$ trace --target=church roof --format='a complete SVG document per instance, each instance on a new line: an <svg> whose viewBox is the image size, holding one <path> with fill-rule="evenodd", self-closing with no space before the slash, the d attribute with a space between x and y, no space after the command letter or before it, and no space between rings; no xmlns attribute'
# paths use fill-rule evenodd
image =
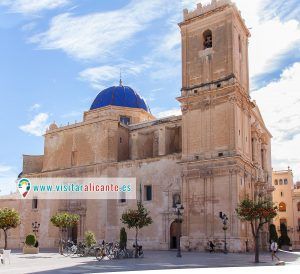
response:
<svg viewBox="0 0 300 274"><path fill-rule="evenodd" d="M138 108L143 109L148 112L150 112L150 110L147 104L143 98L135 91L130 87L128 86L123 86L121 80L119 86L113 86L105 89L100 92L95 99L90 108L90 110L92 110L100 108L111 105L116 106L134 108Z"/></svg>

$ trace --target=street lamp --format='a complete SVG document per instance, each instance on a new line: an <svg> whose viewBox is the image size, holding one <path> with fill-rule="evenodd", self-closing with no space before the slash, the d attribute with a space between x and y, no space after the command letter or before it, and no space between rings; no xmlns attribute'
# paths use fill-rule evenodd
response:
<svg viewBox="0 0 300 274"><path fill-rule="evenodd" d="M37 232L38 233L40 225L40 223L34 222L32 222L32 230L36 236Z"/></svg>
<svg viewBox="0 0 300 274"><path fill-rule="evenodd" d="M219 216L222 221L223 225L224 235L224 253L226 254L228 253L227 246L226 232L228 228L227 225L228 218L226 214L222 212L219 212Z"/></svg>
<svg viewBox="0 0 300 274"><path fill-rule="evenodd" d="M181 252L180 244L181 230L182 217L184 208L182 204L179 203L175 205L174 211L176 216L177 230L177 257L182 257Z"/></svg>

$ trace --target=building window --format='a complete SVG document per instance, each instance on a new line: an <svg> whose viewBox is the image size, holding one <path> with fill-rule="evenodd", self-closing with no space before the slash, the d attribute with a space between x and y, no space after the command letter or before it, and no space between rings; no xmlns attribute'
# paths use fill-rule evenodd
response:
<svg viewBox="0 0 300 274"><path fill-rule="evenodd" d="M285 212L286 210L286 204L284 202L280 202L279 205L279 211L281 212Z"/></svg>
<svg viewBox="0 0 300 274"><path fill-rule="evenodd" d="M181 201L180 194L177 193L173 195L173 207L175 208L177 204L181 204Z"/></svg>
<svg viewBox="0 0 300 274"><path fill-rule="evenodd" d="M152 187L151 185L147 185L145 186L144 187L145 192L144 190L145 196L145 201L151 201L152 199Z"/></svg>
<svg viewBox="0 0 300 274"><path fill-rule="evenodd" d="M277 185L278 185L278 181L279 180L275 179L274 184Z"/></svg>
<svg viewBox="0 0 300 274"><path fill-rule="evenodd" d="M212 34L211 30L206 30L203 34L203 38L204 44L203 42L204 49L211 48L212 48Z"/></svg>
<svg viewBox="0 0 300 274"><path fill-rule="evenodd" d="M242 49L241 42L241 37L242 36L238 35L238 43L239 49L239 53L241 53L241 47Z"/></svg>
<svg viewBox="0 0 300 274"><path fill-rule="evenodd" d="M77 151L72 151L71 156L71 166L76 166L77 164Z"/></svg>
<svg viewBox="0 0 300 274"><path fill-rule="evenodd" d="M283 184L283 180L281 178L279 181L279 185L282 185Z"/></svg>
<svg viewBox="0 0 300 274"><path fill-rule="evenodd" d="M286 179L284 179L284 184L287 185L288 184L288 180Z"/></svg>
<svg viewBox="0 0 300 274"><path fill-rule="evenodd" d="M299 203L298 201L297 206L298 211L300 211L300 201Z"/></svg>
<svg viewBox="0 0 300 274"><path fill-rule="evenodd" d="M126 192L121 192L120 195L121 197L119 201L121 202L119 203L125 203L126 201Z"/></svg>
<svg viewBox="0 0 300 274"><path fill-rule="evenodd" d="M120 116L120 121L122 124L129 125L131 121L130 122L130 117L126 116Z"/></svg>
<svg viewBox="0 0 300 274"><path fill-rule="evenodd" d="M122 138L121 136L119 140L120 142L121 144L122 142Z"/></svg>
<svg viewBox="0 0 300 274"><path fill-rule="evenodd" d="M281 190L280 194L282 198L283 196L283 192Z"/></svg>
<svg viewBox="0 0 300 274"><path fill-rule="evenodd" d="M32 201L32 209L37 209L38 207L38 199L37 198L33 198Z"/></svg>

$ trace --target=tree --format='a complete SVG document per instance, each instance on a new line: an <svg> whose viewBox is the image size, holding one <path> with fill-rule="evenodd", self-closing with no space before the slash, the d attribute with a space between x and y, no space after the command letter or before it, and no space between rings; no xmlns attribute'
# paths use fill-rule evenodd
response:
<svg viewBox="0 0 300 274"><path fill-rule="evenodd" d="M291 245L290 242L290 238L288 236L287 228L285 223L281 223L280 226L280 234L281 234L278 240L278 244L280 248L284 245L290 246Z"/></svg>
<svg viewBox="0 0 300 274"><path fill-rule="evenodd" d="M269 243L271 243L273 241L278 242L278 236L275 225L274 224L270 224L269 227Z"/></svg>
<svg viewBox="0 0 300 274"><path fill-rule="evenodd" d="M79 221L79 215L75 214L68 213L66 212L61 212L63 213L58 213L52 216L50 220L53 225L59 228L60 232L59 252L61 254L62 254L63 248L63 238L62 240L63 234L63 230L67 228L74 227Z"/></svg>
<svg viewBox="0 0 300 274"><path fill-rule="evenodd" d="M264 200L260 198L256 201L246 198L240 203L236 209L237 214L239 218L243 221L250 222L251 227L251 231L254 239L255 245L255 263L259 263L259 234L262 228L265 223L269 223L277 214L277 209L270 200Z"/></svg>
<svg viewBox="0 0 300 274"><path fill-rule="evenodd" d="M126 249L127 245L127 235L126 231L124 227L123 226L120 230L120 248L122 249Z"/></svg>
<svg viewBox="0 0 300 274"><path fill-rule="evenodd" d="M141 202L137 202L137 209L129 209L123 213L121 219L122 223L126 224L129 229L134 228L135 228L136 233L135 234L135 257L138 257L138 240L137 242L138 236L138 230L149 225L153 222L152 218L149 215L149 211L145 208Z"/></svg>
<svg viewBox="0 0 300 274"><path fill-rule="evenodd" d="M96 244L97 242L95 236L95 234L91 231L86 231L84 236L85 238L85 243L88 248L89 248Z"/></svg>
<svg viewBox="0 0 300 274"><path fill-rule="evenodd" d="M0 210L0 230L1 228L4 232L4 241L5 239L4 249L7 249L7 231L12 228L16 228L20 223L20 216L18 212L15 209L3 208L1 209Z"/></svg>

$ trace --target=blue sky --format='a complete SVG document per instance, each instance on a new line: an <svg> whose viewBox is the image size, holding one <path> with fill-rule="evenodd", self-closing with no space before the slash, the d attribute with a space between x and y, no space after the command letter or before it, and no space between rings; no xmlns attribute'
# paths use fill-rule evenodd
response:
<svg viewBox="0 0 300 274"><path fill-rule="evenodd" d="M0 181L14 176L22 170L22 154L43 154L43 139L42 134L47 126L54 120L58 125L81 120L83 111L88 110L93 100L101 89L118 83L120 67L123 75L123 82L137 90L147 101L154 115L163 116L174 113L178 113L179 105L174 98L179 95L181 86L181 68L180 35L177 23L181 21L183 8L194 9L198 0L134 0L130 1L120 0L109 1L89 0L0 0L0 91L1 95L0 106L1 121L0 128L1 135L0 150ZM273 135L273 165L275 169L284 169L289 165L294 171L296 179L300 180L300 155L294 151L300 144L300 78L300 26L300 5L298 0L278 1L255 0L251 1L237 0L236 2L252 34L249 45L249 55L252 97L257 101L268 127ZM204 4L210 1L200 1Z"/></svg>

